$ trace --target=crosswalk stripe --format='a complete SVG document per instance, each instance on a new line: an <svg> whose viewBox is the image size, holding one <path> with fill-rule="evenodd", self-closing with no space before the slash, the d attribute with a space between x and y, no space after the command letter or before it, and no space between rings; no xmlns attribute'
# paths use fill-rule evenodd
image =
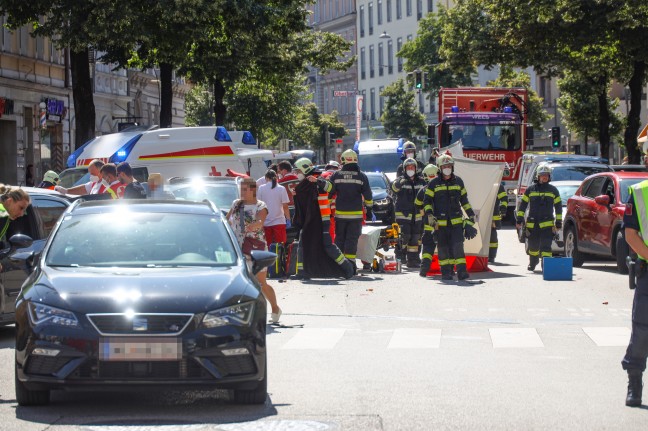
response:
<svg viewBox="0 0 648 431"><path fill-rule="evenodd" d="M627 327L584 327L583 330L596 345L600 347L623 347L628 345L630 338L631 330Z"/></svg>
<svg viewBox="0 0 648 431"><path fill-rule="evenodd" d="M402 328L400 329L395 329L388 345L388 349L416 349L439 348L441 337L441 329L431 328Z"/></svg>
<svg viewBox="0 0 648 431"><path fill-rule="evenodd" d="M494 348L520 348L545 347L535 328L489 328L492 343Z"/></svg>
<svg viewBox="0 0 648 431"><path fill-rule="evenodd" d="M304 328L299 330L297 334L286 343L283 347L283 349L332 349L342 337L346 330L342 328Z"/></svg>

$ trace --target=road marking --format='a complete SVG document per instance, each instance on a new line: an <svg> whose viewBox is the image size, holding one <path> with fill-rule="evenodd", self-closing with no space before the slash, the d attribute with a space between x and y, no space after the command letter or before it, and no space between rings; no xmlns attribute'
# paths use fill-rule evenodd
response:
<svg viewBox="0 0 648 431"><path fill-rule="evenodd" d="M399 329L395 329L388 345L388 349L416 349L439 348L442 330L434 328L403 328Z"/></svg>
<svg viewBox="0 0 648 431"><path fill-rule="evenodd" d="M303 328L291 339L283 346L283 349L332 349L342 337L346 330L339 328Z"/></svg>
<svg viewBox="0 0 648 431"><path fill-rule="evenodd" d="M624 347L628 345L630 338L631 330L627 327L583 327L582 329L597 346L602 347Z"/></svg>
<svg viewBox="0 0 648 431"><path fill-rule="evenodd" d="M489 328L492 342L494 348L514 348L545 347L535 328Z"/></svg>

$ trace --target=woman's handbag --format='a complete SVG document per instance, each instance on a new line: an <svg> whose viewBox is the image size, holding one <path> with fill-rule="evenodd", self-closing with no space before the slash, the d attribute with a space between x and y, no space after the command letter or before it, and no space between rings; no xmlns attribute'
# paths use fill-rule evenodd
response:
<svg viewBox="0 0 648 431"><path fill-rule="evenodd" d="M244 238L242 245L242 252L246 255L251 255L252 250L265 250L266 242L252 237L245 236L245 221L244 206L242 200L239 204L239 212L241 231Z"/></svg>

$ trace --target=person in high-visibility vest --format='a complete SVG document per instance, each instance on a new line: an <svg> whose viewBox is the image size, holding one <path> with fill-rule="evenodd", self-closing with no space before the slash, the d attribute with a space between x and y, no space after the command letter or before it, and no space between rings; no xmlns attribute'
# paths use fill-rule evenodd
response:
<svg viewBox="0 0 648 431"><path fill-rule="evenodd" d="M648 356L648 216L646 212L648 205L648 179L629 187L629 196L626 206L623 220L625 239L632 250L638 256L630 266L631 287L635 285L632 313L632 330L629 344L622 362L623 369L627 371L629 381L627 390L626 405L634 407L641 406L643 385L642 378Z"/></svg>
<svg viewBox="0 0 648 431"><path fill-rule="evenodd" d="M436 227L436 220L432 217L423 217L423 234L421 238L422 248L422 256L419 273L420 277L426 277L431 265L436 246L434 235L434 231ZM416 205L419 210L423 210L425 195L427 188L427 184L438 175L439 170L437 166L433 164L429 164L424 167L422 172L423 178L426 182L426 186L418 191L415 202Z"/></svg>
<svg viewBox="0 0 648 431"><path fill-rule="evenodd" d="M421 263L419 255L419 241L423 233L423 229L422 212L420 207L416 205L416 199L419 191L425 188L427 182L418 173L416 160L408 157L403 163L402 176L398 176L391 184L391 188L395 195L396 199L394 206L395 212L395 218L400 227L402 242L400 250L395 250L396 257L406 261L407 268L420 268Z"/></svg>
<svg viewBox="0 0 648 431"><path fill-rule="evenodd" d="M24 215L27 208L30 204L31 200L29 195L22 188L13 187L0 184L0 248L4 248L4 243L8 238L7 231L8 233L12 221ZM0 262L0 270L2 269L2 265Z"/></svg>
<svg viewBox="0 0 648 431"><path fill-rule="evenodd" d="M106 193L110 195L112 199L118 199L122 197L123 191L122 183L118 178L117 170L116 166L112 163L108 163L101 167L100 173L102 178L102 182L105 187L104 193Z"/></svg>

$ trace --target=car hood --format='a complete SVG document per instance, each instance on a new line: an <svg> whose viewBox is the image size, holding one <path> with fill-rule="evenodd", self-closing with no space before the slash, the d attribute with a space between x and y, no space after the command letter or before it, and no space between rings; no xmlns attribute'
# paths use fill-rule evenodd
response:
<svg viewBox="0 0 648 431"><path fill-rule="evenodd" d="M199 313L231 305L239 301L245 302L259 297L259 291L244 271L236 267L212 268L77 268L43 267L34 278L33 284L24 286L22 297L34 302L39 302L69 310L86 313L117 313L131 310L135 312L162 313L174 312Z"/></svg>
<svg viewBox="0 0 648 431"><path fill-rule="evenodd" d="M387 196L387 191L385 190L379 189L381 190L372 190L372 196L374 201L379 200L385 199Z"/></svg>

